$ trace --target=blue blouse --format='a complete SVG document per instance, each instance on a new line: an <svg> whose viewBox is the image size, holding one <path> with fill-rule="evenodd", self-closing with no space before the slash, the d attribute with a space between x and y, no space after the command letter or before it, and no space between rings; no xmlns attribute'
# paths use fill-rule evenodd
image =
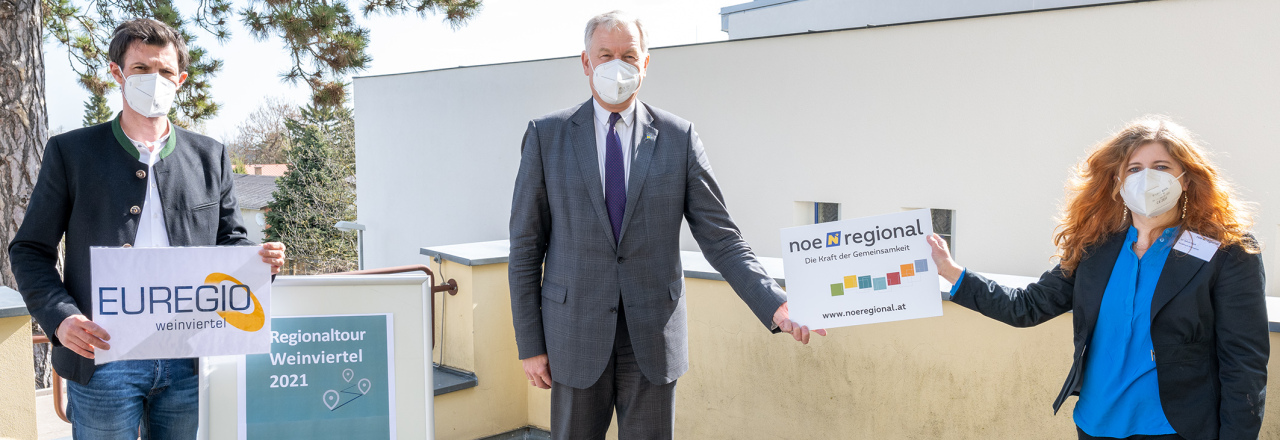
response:
<svg viewBox="0 0 1280 440"><path fill-rule="evenodd" d="M1159 435L1176 433L1167 420L1161 405L1151 332L1151 305L1155 289L1168 256L1176 239L1174 235L1178 228L1167 228L1140 258L1132 251L1138 232L1131 226L1104 293L1097 323L1087 350L1080 393L1073 417L1077 426L1090 436L1123 438L1135 435Z"/></svg>

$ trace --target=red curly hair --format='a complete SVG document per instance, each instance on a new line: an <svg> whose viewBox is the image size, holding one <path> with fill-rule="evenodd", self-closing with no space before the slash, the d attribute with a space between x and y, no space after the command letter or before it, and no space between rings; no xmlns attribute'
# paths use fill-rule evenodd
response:
<svg viewBox="0 0 1280 440"><path fill-rule="evenodd" d="M1139 147L1153 142L1161 145L1186 170L1182 180L1184 189L1179 208L1184 209L1186 216L1152 231L1156 235L1163 229L1177 225L1218 241L1225 246L1241 245L1248 253L1260 252L1257 242L1247 235L1252 223L1252 215L1247 204L1238 200L1230 184L1224 179L1188 130L1164 117L1148 116L1134 121L1093 149L1085 160L1076 166L1074 176L1067 185L1067 200L1054 241L1059 250L1060 265L1065 274L1071 274L1089 250L1110 236L1123 232L1131 223L1120 194L1122 176L1130 157Z"/></svg>

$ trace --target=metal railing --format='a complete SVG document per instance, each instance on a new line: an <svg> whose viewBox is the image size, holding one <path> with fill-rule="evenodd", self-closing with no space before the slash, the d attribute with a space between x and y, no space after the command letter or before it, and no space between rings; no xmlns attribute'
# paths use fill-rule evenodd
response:
<svg viewBox="0 0 1280 440"><path fill-rule="evenodd" d="M370 269L336 273L331 275L382 275L421 271L427 274L434 281L435 275L428 265L414 265L398 266L375 269ZM440 292L447 292L452 296L456 295L458 291L458 284L454 279L450 279L439 285L433 285L430 290L432 295L429 300L431 315L431 345L434 350L435 346L435 330L436 326L435 317L435 307L434 294Z"/></svg>
<svg viewBox="0 0 1280 440"><path fill-rule="evenodd" d="M51 369L53 403L55 407L55 411L59 418L65 422L70 423L65 411L64 398L63 381L56 370ZM50 339L44 335L33 335L32 340L33 344L47 344L51 343Z"/></svg>

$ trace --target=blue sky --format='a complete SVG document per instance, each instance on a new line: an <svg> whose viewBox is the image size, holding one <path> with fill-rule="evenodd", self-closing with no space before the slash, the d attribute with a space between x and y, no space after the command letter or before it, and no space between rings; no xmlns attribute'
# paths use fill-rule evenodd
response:
<svg viewBox="0 0 1280 440"><path fill-rule="evenodd" d="M656 0L638 1L561 0L549 1L507 0L484 0L484 10L465 27L454 31L437 16L371 17L360 22L371 31L371 68L357 75L362 76L427 70L472 65L577 55L582 49L583 26L591 16L614 9L622 9L639 16L649 30L651 47L725 40L728 36L720 30L720 8L749 0ZM294 86L280 81L279 76L289 65L289 59L279 40L256 42L240 24L237 15L232 26L233 38L222 46L202 30L196 30L198 42L224 61L223 71L212 80L214 100L221 105L220 113L203 127L204 133L220 140L229 139L243 120L261 104L264 96L275 96L299 104L307 103L310 91L303 85ZM80 127L87 93L75 83L75 77L68 64L65 48L49 42L45 47L47 104L50 130L70 130ZM113 110L119 111L123 103L117 90L108 97ZM188 10L196 3L180 0L179 6ZM362 2L350 2L354 9Z"/></svg>

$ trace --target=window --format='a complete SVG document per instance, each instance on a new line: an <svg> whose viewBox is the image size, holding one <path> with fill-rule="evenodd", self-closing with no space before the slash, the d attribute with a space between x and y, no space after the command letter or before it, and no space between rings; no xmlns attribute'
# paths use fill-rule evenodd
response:
<svg viewBox="0 0 1280 440"><path fill-rule="evenodd" d="M836 203L804 201L795 203L796 208L795 223L798 225L805 225L831 222L840 220L840 204Z"/></svg>
<svg viewBox="0 0 1280 440"><path fill-rule="evenodd" d="M946 209L934 209L930 209L931 214L933 231L944 239L951 250L953 255L955 254L954 237L954 233L955 219L954 210Z"/></svg>
<svg viewBox="0 0 1280 440"><path fill-rule="evenodd" d="M839 209L839 204L834 203L814 202L814 224L821 223L832 222L840 220Z"/></svg>

